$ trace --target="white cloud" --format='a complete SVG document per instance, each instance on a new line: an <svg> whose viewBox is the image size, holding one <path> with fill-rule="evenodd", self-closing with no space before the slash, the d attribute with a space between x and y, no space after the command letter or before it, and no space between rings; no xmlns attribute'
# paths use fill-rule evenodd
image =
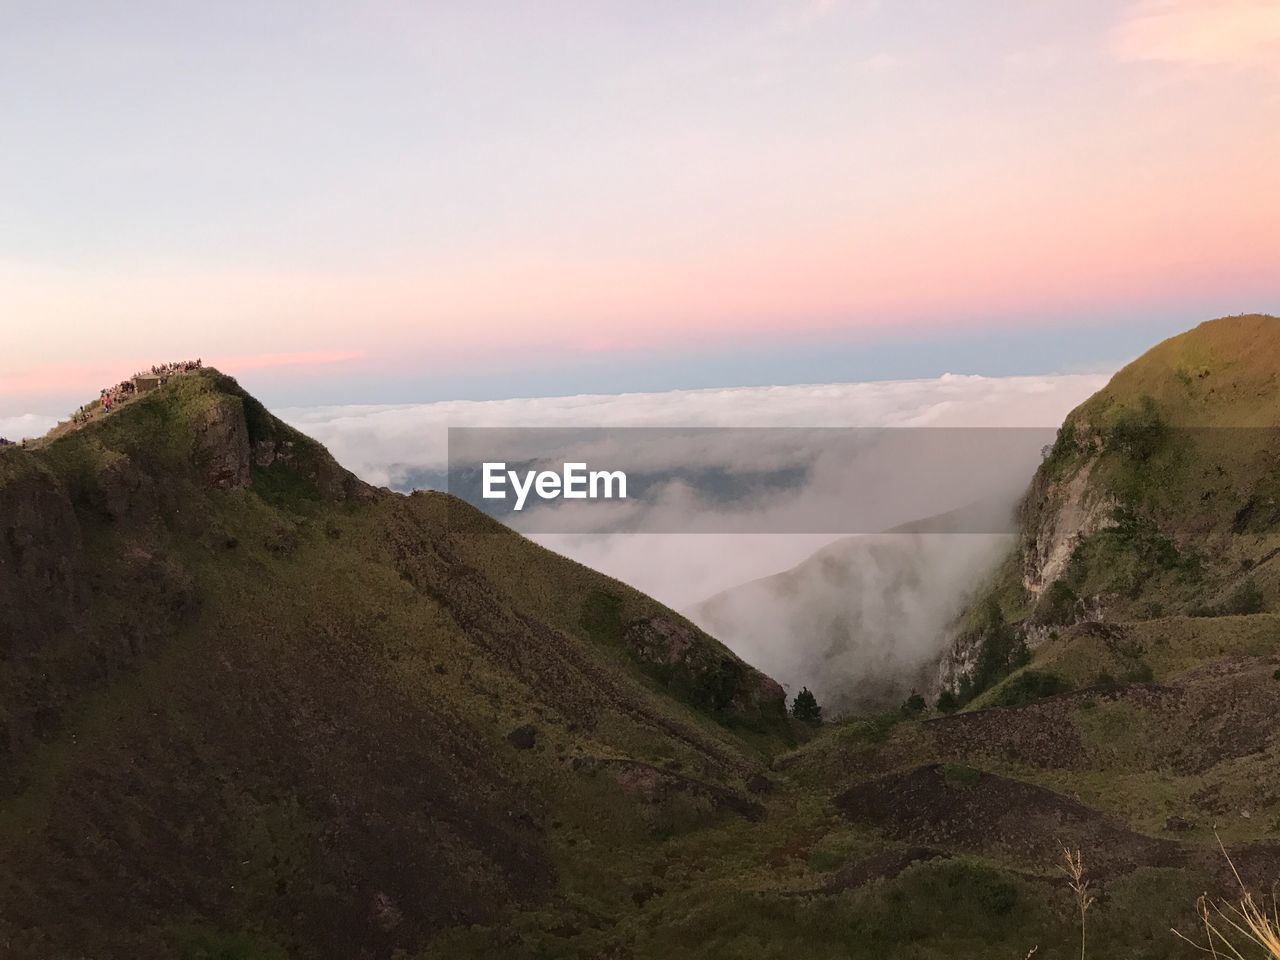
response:
<svg viewBox="0 0 1280 960"><path fill-rule="evenodd" d="M447 427L913 427L1041 427L1058 425L1067 412L1106 383L1105 373L997 378L949 375L923 380L682 391L643 394L597 395L476 402L463 401L401 406L350 406L276 410L286 420L326 444L339 461L371 483L399 486L422 472L442 472L447 466ZM809 535L692 533L688 534L563 535L534 537L551 548L634 585L673 606L685 607L730 586L790 567L838 535ZM1009 478L1014 485L1025 480L1020 474Z"/></svg>
<svg viewBox="0 0 1280 960"><path fill-rule="evenodd" d="M58 424L58 420L54 417L31 414L25 414L17 416L0 417L0 437L15 441L25 438L41 437Z"/></svg>
<svg viewBox="0 0 1280 960"><path fill-rule="evenodd" d="M416 472L443 470L447 463L447 428L454 427L833 427L987 426L1026 427L1057 426L1067 411L1105 384L1107 375L1097 374L995 378L950 375L922 380L698 390L485 401L451 401L425 404L288 408L275 411L283 419L324 443L339 461L372 484L399 486Z"/></svg>
<svg viewBox="0 0 1280 960"><path fill-rule="evenodd" d="M1231 66L1280 71L1280 4L1274 0L1140 0L1128 7L1108 36L1108 46L1112 54L1122 61L1157 61L1194 66Z"/></svg>

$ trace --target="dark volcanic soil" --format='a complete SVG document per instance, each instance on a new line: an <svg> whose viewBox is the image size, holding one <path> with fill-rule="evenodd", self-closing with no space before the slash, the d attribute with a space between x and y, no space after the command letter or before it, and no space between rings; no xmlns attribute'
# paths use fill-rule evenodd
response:
<svg viewBox="0 0 1280 960"><path fill-rule="evenodd" d="M1032 869L1041 869L1060 860L1063 845L1091 851L1091 872L1098 877L1128 872L1138 865L1175 866L1186 860L1177 842L1143 836L1078 801L1043 788L964 767L950 767L933 764L856 785L835 798L836 807L849 819L874 824L894 839L915 844L996 855Z"/></svg>

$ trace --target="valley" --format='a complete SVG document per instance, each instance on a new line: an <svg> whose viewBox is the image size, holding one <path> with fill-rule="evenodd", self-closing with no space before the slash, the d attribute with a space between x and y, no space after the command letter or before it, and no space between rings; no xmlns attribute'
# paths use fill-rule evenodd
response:
<svg viewBox="0 0 1280 960"><path fill-rule="evenodd" d="M942 656L910 656L908 691L812 725L788 715L783 687L699 627L635 590L537 546L479 513L463 532L444 521L460 504L439 493L400 494L362 482L215 369L195 370L33 450L0 450L0 889L0 953L18 960L52 958L477 958L613 960L803 958L1079 957L1081 926L1062 853L1078 850L1095 899L1084 930L1088 957L1185 958L1198 928L1197 896L1236 896L1238 879L1267 894L1280 875L1280 506L1280 319L1252 315L1215 320L1154 348L1068 417L1018 508L1016 532L990 548L992 574L961 609L938 612ZM824 564L835 593L858 569L840 552Z"/></svg>

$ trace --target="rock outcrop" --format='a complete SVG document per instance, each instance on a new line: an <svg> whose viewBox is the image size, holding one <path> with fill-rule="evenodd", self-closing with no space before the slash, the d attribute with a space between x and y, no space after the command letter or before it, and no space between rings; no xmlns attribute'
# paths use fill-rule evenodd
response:
<svg viewBox="0 0 1280 960"><path fill-rule="evenodd" d="M194 457L196 465L210 485L221 490L241 489L249 485L251 478L250 468L251 464L249 436L242 402L238 397L224 395L216 397L195 419L192 425L194 440Z"/></svg>

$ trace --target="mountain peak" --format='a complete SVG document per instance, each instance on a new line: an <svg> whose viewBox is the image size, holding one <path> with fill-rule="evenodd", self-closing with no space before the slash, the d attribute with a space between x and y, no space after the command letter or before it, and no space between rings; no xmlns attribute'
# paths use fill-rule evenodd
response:
<svg viewBox="0 0 1280 960"><path fill-rule="evenodd" d="M559 902L558 874L596 878L602 849L643 849L653 833L763 816L751 794L773 752L795 742L781 688L682 617L624 585L549 552L493 522L460 534L448 522L449 509L469 509L441 493L399 495L363 484L217 369L179 375L24 449L0 451L0 862L0 940L7 956L415 956L443 930L496 923L512 910ZM218 950L173 947L178 925L188 925ZM634 891L619 876L608 896L629 905ZM249 939L244 952L220 949L225 937Z"/></svg>
<svg viewBox="0 0 1280 960"><path fill-rule="evenodd" d="M1280 594L1280 543L1274 532L1280 516L1280 480L1273 453L1276 424L1280 422L1280 318L1256 314L1213 319L1157 345L1117 373L1108 385L1068 415L1020 507L1018 546L971 607L944 665L944 681L982 691L1052 637L1083 623L1132 623L1167 617L1200 617L1265 610ZM979 665L985 649L993 669Z"/></svg>
<svg viewBox="0 0 1280 960"><path fill-rule="evenodd" d="M1158 344L1119 371L1102 391L1086 402L1072 417L1096 418L1108 409L1134 407L1148 396L1172 426L1266 426L1280 422L1280 389L1276 389L1280 368L1280 319L1270 315L1250 314L1213 319Z"/></svg>
<svg viewBox="0 0 1280 960"><path fill-rule="evenodd" d="M255 488L271 497L330 502L375 496L375 491L340 466L322 445L279 420L232 378L211 367L200 367L161 379L140 375L125 383L140 385L106 409L101 400L82 408L87 412L59 426L36 445L57 461L77 460L88 473L120 471L125 464L157 481L171 482L178 477L220 490Z"/></svg>

